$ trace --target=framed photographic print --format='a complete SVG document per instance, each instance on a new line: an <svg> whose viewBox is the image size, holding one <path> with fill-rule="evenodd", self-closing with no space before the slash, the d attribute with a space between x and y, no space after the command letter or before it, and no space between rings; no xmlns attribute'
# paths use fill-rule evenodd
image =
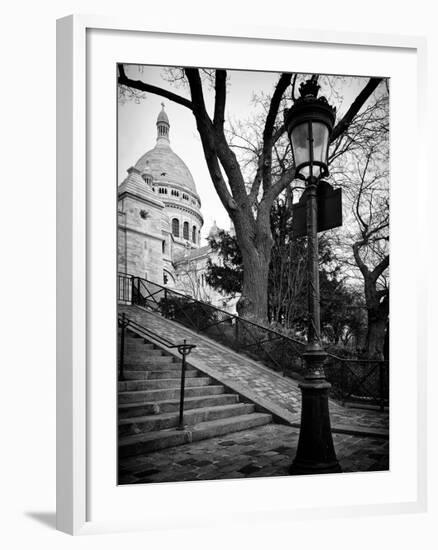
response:
<svg viewBox="0 0 438 550"><path fill-rule="evenodd" d="M277 30L155 29L128 22L73 15L58 22L58 472L58 528L69 533L207 525L220 522L415 511L425 508L425 364L420 337L425 288L411 284L424 250L417 245L422 231L419 198L425 184L422 147L424 43L408 37L362 36ZM402 257L407 247L414 257L408 278ZM407 391L414 396L411 409L402 400Z"/></svg>

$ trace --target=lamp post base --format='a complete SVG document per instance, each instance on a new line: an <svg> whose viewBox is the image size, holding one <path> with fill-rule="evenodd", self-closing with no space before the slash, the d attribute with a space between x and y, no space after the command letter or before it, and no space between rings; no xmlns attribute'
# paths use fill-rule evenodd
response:
<svg viewBox="0 0 438 550"><path fill-rule="evenodd" d="M290 475L305 475L331 473L338 473L342 471L337 459L334 447L330 422L328 398L331 385L323 376L322 365L326 356L324 351L316 352L311 352L305 357L309 367L309 375L300 386L302 394L302 406L300 434L296 456L289 470Z"/></svg>
<svg viewBox="0 0 438 550"><path fill-rule="evenodd" d="M342 470L338 462L333 463L329 464L298 464L294 462L289 469L289 475L316 475L338 473L342 473Z"/></svg>

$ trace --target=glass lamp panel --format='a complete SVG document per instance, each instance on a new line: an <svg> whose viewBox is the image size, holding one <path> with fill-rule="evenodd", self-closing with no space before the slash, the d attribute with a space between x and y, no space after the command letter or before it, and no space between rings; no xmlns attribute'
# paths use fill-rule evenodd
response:
<svg viewBox="0 0 438 550"><path fill-rule="evenodd" d="M325 165L327 165L327 154L328 148L329 130L326 125L319 122L312 122L313 144L313 157L315 161L321 162Z"/></svg>
<svg viewBox="0 0 438 550"><path fill-rule="evenodd" d="M300 164L309 162L310 158L309 141L309 125L306 121L296 126L292 129L291 136L291 141L295 163L296 166L301 165Z"/></svg>

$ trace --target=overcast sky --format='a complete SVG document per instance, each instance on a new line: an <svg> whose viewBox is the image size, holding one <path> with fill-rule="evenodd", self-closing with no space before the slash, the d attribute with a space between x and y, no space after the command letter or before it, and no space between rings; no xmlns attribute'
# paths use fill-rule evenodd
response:
<svg viewBox="0 0 438 550"><path fill-rule="evenodd" d="M140 157L155 146L156 138L156 120L163 101L170 121L170 142L172 150L181 157L191 172L201 199L204 224L201 234L204 240L215 219L219 227L229 230L230 224L229 218L214 189L208 172L194 118L190 110L173 102L156 95L149 93L139 102L132 100L118 103L118 178L120 184L126 176L126 170L137 162ZM278 78L278 73L243 71L228 71L229 78L227 91L226 120L244 120L250 118L254 112L253 95L262 92L271 93ZM190 92L184 87L176 87L166 82L164 67L138 66L124 66L128 76L171 90L188 98ZM347 81L343 87L346 102L351 101L365 80L356 78ZM205 85L205 96L207 107L211 114L215 92Z"/></svg>

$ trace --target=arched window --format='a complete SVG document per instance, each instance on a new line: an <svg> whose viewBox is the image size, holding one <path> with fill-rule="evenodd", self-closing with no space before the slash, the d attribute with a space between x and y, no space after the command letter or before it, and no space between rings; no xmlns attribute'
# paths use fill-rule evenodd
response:
<svg viewBox="0 0 438 550"><path fill-rule="evenodd" d="M183 238L187 240L189 240L189 224L188 222L184 222L183 227Z"/></svg>
<svg viewBox="0 0 438 550"><path fill-rule="evenodd" d="M177 218L173 218L175 219L172 219L172 233L175 237L179 237L179 221Z"/></svg>
<svg viewBox="0 0 438 550"><path fill-rule="evenodd" d="M192 231L192 242L195 243L196 243L196 226L193 226Z"/></svg>

